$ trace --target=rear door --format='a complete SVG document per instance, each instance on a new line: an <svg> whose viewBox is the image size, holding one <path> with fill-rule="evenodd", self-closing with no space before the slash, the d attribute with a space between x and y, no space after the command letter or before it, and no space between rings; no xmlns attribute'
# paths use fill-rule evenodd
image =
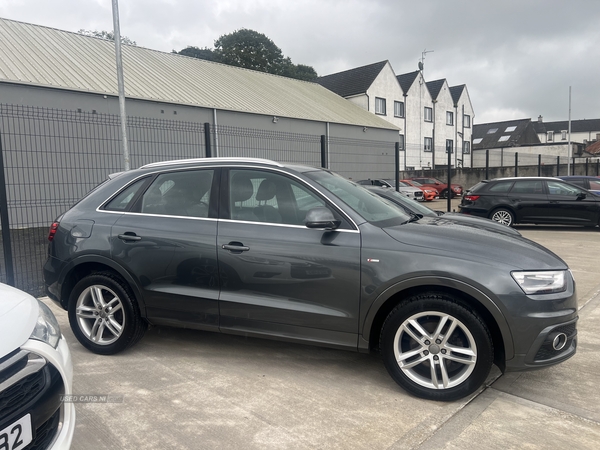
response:
<svg viewBox="0 0 600 450"><path fill-rule="evenodd" d="M516 223L522 222L535 223L543 223L548 221L549 209L549 203L548 196L545 191L543 181L538 179L516 180L511 189L507 195L509 203L515 212L516 216Z"/></svg>
<svg viewBox="0 0 600 450"><path fill-rule="evenodd" d="M222 175L221 212L217 241L219 272L223 281L219 301L221 331L240 334L273 335L334 345L357 348L360 287L360 232L338 213L343 223L335 232L307 228L304 224L306 212L315 207L329 207L336 215L335 208L302 181L284 173L263 169L231 169Z"/></svg>
<svg viewBox="0 0 600 450"><path fill-rule="evenodd" d="M132 209L122 215L112 228L111 239L112 258L124 267L137 281L142 290L147 316L152 322L177 325L185 323L196 328L218 328L218 299L219 285L216 248L217 218L216 204L218 192L219 169L203 168L193 170L173 171L155 175L149 186L136 202Z"/></svg>

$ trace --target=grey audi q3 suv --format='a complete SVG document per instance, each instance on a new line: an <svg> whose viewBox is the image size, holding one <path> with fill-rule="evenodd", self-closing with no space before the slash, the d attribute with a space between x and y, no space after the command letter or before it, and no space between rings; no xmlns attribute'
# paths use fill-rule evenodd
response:
<svg viewBox="0 0 600 450"><path fill-rule="evenodd" d="M502 371L533 369L560 363L576 352L577 300L574 279L565 262L545 248L517 234L492 230L483 221L461 222L445 216L429 217L412 216L358 185L327 170L255 159L213 158L155 163L111 176L52 224L44 273L49 296L67 310L73 332L82 345L98 354L115 354L139 341L149 324L177 326L320 345L363 352L380 352L388 372L399 385L416 396L438 400L454 400L474 392L483 384L494 362Z"/></svg>

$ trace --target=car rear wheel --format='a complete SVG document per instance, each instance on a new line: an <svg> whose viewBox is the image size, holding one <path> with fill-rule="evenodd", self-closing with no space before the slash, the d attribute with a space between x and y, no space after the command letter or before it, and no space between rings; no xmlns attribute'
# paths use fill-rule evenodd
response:
<svg viewBox="0 0 600 450"><path fill-rule="evenodd" d="M512 226L514 223L514 216L512 212L506 209L502 208L497 208L499 209L494 210L490 216L490 219L507 226Z"/></svg>
<svg viewBox="0 0 600 450"><path fill-rule="evenodd" d="M144 334L147 328L147 322L141 318L138 306L129 287L120 277L110 272L102 272L88 275L79 281L72 290L69 300L68 316L71 327L76 337L82 345L94 353L103 354L115 354L136 343Z"/></svg>
<svg viewBox="0 0 600 450"><path fill-rule="evenodd" d="M466 396L472 393L482 385L489 373L493 360L493 348L490 332L480 317L460 304L457 299L447 294L431 292L426 294L413 296L396 307L388 316L382 329L380 344L386 368L394 380L407 391L419 397L433 400L452 401Z"/></svg>

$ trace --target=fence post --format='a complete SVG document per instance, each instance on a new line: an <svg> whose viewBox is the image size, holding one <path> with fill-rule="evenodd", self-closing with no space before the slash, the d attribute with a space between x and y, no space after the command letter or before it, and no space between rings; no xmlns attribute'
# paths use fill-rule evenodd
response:
<svg viewBox="0 0 600 450"><path fill-rule="evenodd" d="M0 133L0 220L3 249L6 272L6 280L8 285L15 286L15 282L13 260L11 238L10 231L6 185L4 166L2 140L2 136Z"/></svg>
<svg viewBox="0 0 600 450"><path fill-rule="evenodd" d="M600 158L596 160L596 176L600 176Z"/></svg>
<svg viewBox="0 0 600 450"><path fill-rule="evenodd" d="M452 151L453 149L446 146L446 150L448 154L447 161L447 186L446 190L447 202L447 211L450 212L451 210L451 200L452 196L451 181L451 169L452 155Z"/></svg>
<svg viewBox="0 0 600 450"><path fill-rule="evenodd" d="M538 154L538 177L541 177L541 154Z"/></svg>
<svg viewBox="0 0 600 450"><path fill-rule="evenodd" d="M585 175L588 176L588 166L589 158L586 158L585 163Z"/></svg>
<svg viewBox="0 0 600 450"><path fill-rule="evenodd" d="M321 167L326 169L328 168L327 153L326 139L326 135L321 135Z"/></svg>
<svg viewBox="0 0 600 450"><path fill-rule="evenodd" d="M517 177L518 177L518 152L515 152L515 167L514 176Z"/></svg>
<svg viewBox="0 0 600 450"><path fill-rule="evenodd" d="M560 156L557 156L557 176L561 175L560 174Z"/></svg>
<svg viewBox="0 0 600 450"><path fill-rule="evenodd" d="M399 192L399 180L400 158L400 143L396 141L395 146L395 190Z"/></svg>
<svg viewBox="0 0 600 450"><path fill-rule="evenodd" d="M488 180L489 180L489 150L490 149L486 150L486 157L485 174L485 179Z"/></svg>
<svg viewBox="0 0 600 450"><path fill-rule="evenodd" d="M206 158L210 158L212 157L211 146L210 125L210 123L204 123L205 144L205 156Z"/></svg>
<svg viewBox="0 0 600 450"><path fill-rule="evenodd" d="M575 158L573 155L572 160L572 173L568 173L567 175L575 175Z"/></svg>

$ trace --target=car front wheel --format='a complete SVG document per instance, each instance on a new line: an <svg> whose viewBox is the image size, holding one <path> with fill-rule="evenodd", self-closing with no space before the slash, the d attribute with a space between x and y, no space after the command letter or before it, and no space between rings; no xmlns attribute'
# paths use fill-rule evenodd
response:
<svg viewBox="0 0 600 450"><path fill-rule="evenodd" d="M397 306L388 316L382 329L380 344L386 368L394 380L407 391L419 397L433 400L452 401L466 396L472 393L482 385L489 373L493 360L493 347L491 337L488 329L480 317L460 304L454 297L441 293L428 293L414 296Z"/></svg>
<svg viewBox="0 0 600 450"><path fill-rule="evenodd" d="M512 226L514 223L514 216L512 212L508 210L503 208L495 209L490 216L490 219L507 226Z"/></svg>
<svg viewBox="0 0 600 450"><path fill-rule="evenodd" d="M70 325L76 337L83 346L95 353L108 355L117 353L134 344L143 336L147 328L147 322L141 318L138 306L127 284L115 274L108 272L89 274L79 281L73 289L70 296L68 312Z"/></svg>

